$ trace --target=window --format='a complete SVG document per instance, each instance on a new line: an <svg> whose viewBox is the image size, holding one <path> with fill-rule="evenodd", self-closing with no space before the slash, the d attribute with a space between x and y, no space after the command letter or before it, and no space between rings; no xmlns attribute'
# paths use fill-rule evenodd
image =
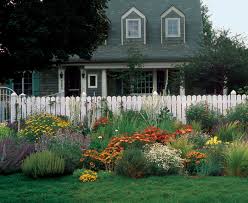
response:
<svg viewBox="0 0 248 203"><path fill-rule="evenodd" d="M32 73L31 71L29 72L30 71L26 71L17 75L13 82L14 82L14 89L15 91L18 95L23 93L29 96L33 95L32 94Z"/></svg>
<svg viewBox="0 0 248 203"><path fill-rule="evenodd" d="M180 35L180 18L167 18L165 22L166 24L166 37L180 37L181 33Z"/></svg>
<svg viewBox="0 0 248 203"><path fill-rule="evenodd" d="M139 94L151 94L153 91L153 75L151 71L146 72L142 73L142 76L136 80L136 82L134 86L134 93Z"/></svg>
<svg viewBox="0 0 248 203"><path fill-rule="evenodd" d="M97 78L97 74L88 74L88 88L97 88L97 82L98 84Z"/></svg>
<svg viewBox="0 0 248 203"><path fill-rule="evenodd" d="M141 19L127 19L126 22L126 38L141 38Z"/></svg>

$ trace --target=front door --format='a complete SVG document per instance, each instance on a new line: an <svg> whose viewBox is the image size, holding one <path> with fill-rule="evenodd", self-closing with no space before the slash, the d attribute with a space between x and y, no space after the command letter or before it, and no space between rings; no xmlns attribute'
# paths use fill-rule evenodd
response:
<svg viewBox="0 0 248 203"><path fill-rule="evenodd" d="M81 90L81 84L80 69L77 67L68 67L65 71L65 96L80 96Z"/></svg>

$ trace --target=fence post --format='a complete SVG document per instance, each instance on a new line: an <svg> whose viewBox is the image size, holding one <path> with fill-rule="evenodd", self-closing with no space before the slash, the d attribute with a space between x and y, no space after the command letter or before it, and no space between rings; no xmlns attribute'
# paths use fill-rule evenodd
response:
<svg viewBox="0 0 248 203"><path fill-rule="evenodd" d="M12 93L11 95L10 106L10 112L11 116L10 117L11 123L14 123L16 120L17 108L16 103L17 105L17 97L18 97L16 93Z"/></svg>
<svg viewBox="0 0 248 203"><path fill-rule="evenodd" d="M230 97L231 95L230 99L231 97L231 107L235 107L237 102L237 94L235 90L232 91Z"/></svg>

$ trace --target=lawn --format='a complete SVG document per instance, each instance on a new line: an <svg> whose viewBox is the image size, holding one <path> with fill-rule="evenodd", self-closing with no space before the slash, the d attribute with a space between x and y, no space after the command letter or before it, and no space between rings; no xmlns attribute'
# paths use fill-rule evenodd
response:
<svg viewBox="0 0 248 203"><path fill-rule="evenodd" d="M26 177L21 174L6 176L0 176L0 202L191 202L212 202L248 202L248 179L244 179L231 177L209 177L195 178L179 176L157 177L152 177L144 179L140 179L136 180L117 176L106 178L93 183L81 183L71 176L58 178L33 180Z"/></svg>

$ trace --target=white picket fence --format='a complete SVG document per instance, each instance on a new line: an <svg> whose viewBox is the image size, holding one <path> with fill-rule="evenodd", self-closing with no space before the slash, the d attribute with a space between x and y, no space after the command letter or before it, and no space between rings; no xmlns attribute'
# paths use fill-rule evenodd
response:
<svg viewBox="0 0 248 203"><path fill-rule="evenodd" d="M157 112L162 108L167 107L172 114L180 121L186 123L186 110L193 104L201 102L208 104L209 108L217 110L221 114L226 115L227 110L247 100L248 96L244 95L237 95L234 90L231 95L227 95L187 96L144 96L110 97L105 98L99 97L88 97L84 96L80 97L25 97L14 94L11 95L11 123L21 118L22 119L26 119L29 115L44 112L56 115L64 115L72 119L82 121L95 113L95 117L103 116L104 106L111 110L114 114L118 114L122 110L131 110L140 111L142 108L150 111Z"/></svg>

